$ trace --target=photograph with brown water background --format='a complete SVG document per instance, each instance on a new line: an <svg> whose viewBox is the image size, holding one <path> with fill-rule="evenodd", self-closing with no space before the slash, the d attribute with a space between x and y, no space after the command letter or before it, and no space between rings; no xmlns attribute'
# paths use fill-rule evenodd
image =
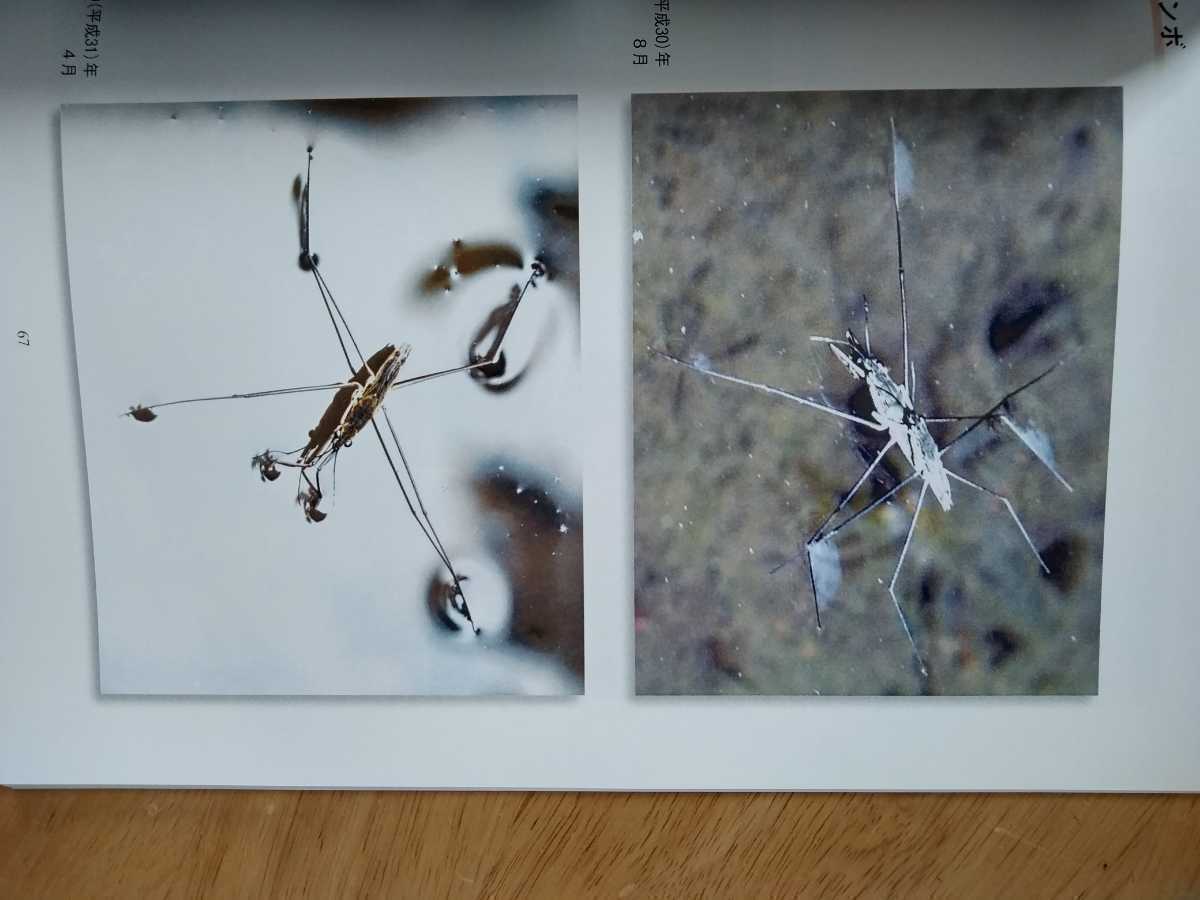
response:
<svg viewBox="0 0 1200 900"><path fill-rule="evenodd" d="M641 95L632 99L633 201L636 690L640 694L1093 694L1097 692L1103 533L1120 223L1122 115L1120 88L1070 89ZM912 466L898 444L882 457L835 518L823 524L893 437L907 441L924 428L934 440L921 477ZM864 357L911 397L889 432L863 368ZM900 253L906 292L909 368L905 378Z"/></svg>

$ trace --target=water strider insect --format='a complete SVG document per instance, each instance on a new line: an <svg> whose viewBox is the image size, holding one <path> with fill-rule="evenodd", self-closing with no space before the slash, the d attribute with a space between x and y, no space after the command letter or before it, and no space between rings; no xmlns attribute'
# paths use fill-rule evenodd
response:
<svg viewBox="0 0 1200 900"><path fill-rule="evenodd" d="M281 466L298 470L297 500L308 522L321 523L328 514L319 507L325 496L321 483L321 472L332 463L335 480L338 454L369 427L374 432L408 509L447 572L451 583L435 594L478 635L479 629L472 618L461 584L468 579L455 568L433 524L384 402L390 391L465 372L485 385L505 375L506 365L502 344L523 297L548 271L538 258L532 262L524 285L515 286L508 299L491 311L469 345L468 363L403 379L398 376L412 349L409 344L388 344L365 358L319 266L319 256L310 249L310 195L313 148L309 146L307 167L302 187L297 177L297 197L300 225L300 269L311 274L328 315L350 374L346 380L323 384L184 399L131 407L126 414L140 423L156 420L155 410L176 405L221 400L257 398L311 392L332 391L336 392L302 447L290 451L265 450L253 456L250 463L265 483L278 480ZM378 421L381 414L387 433L386 439ZM512 386L522 372L507 381ZM479 349L491 338L486 350Z"/></svg>
<svg viewBox="0 0 1200 900"><path fill-rule="evenodd" d="M1054 466L1052 455L1040 433L1020 427L1007 412L1012 400L1047 377L1064 362L1060 360L1009 392L984 412L972 415L944 415L922 411L917 402L917 369L909 354L909 330L900 209L911 190L911 161L892 120L891 194L895 223L902 339L902 374L899 382L871 345L867 297L863 296L864 328L862 341L849 329L841 339L813 335L809 340L826 345L853 378L865 385L872 408L868 418L771 385L716 371L702 358L689 361L654 347L647 348L658 357L711 378L746 387L811 408L886 436L886 441L854 483L805 540L800 554L772 569L803 560L807 568L818 630L822 627L817 569L837 554L831 543L834 536L890 499L916 480L921 484L914 511L887 588L922 677L929 673L895 588L928 493L947 511L953 507L953 484L980 491L1004 507L1042 571L1050 571L1008 497L957 472L946 463L946 454L982 424L999 424L1009 428L1068 491L1073 489ZM835 518L848 506L892 448L898 448L912 472L873 501L835 523ZM931 433L930 424L969 423L958 433L940 446Z"/></svg>

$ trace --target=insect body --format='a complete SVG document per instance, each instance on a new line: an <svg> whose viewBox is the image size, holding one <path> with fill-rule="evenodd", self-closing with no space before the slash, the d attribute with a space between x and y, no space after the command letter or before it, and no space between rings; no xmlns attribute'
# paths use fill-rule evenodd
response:
<svg viewBox="0 0 1200 900"><path fill-rule="evenodd" d="M870 350L861 346L851 331L846 331L845 350L835 342L828 341L831 350L853 377L865 381L874 407L871 417L888 431L890 444L897 446L916 473L933 492L943 510L948 510L953 506L947 472L942 464L939 450L926 421L915 409L906 384L896 384L885 364L871 355Z"/></svg>
<svg viewBox="0 0 1200 900"><path fill-rule="evenodd" d="M687 360L653 347L647 349L661 358L714 379L748 387L887 435L886 441L851 488L804 541L802 552L788 562L806 560L817 626L821 627L820 600L814 568L836 535L917 480L921 485L915 508L887 590L912 649L913 657L923 678L929 674L895 589L927 495L931 492L944 511L952 509L951 481L985 494L1005 508L1042 570L1049 571L1008 497L953 471L943 460L949 450L985 422L1006 425L1069 491L1071 487L1054 468L1047 454L1004 413L1011 400L1046 377L1061 364L1061 360L1007 394L986 411L975 415L926 415L919 412L916 400L916 365L909 359L909 334L900 208L906 192L899 178L901 153L906 161L909 155L897 137L892 121L892 196L896 233L902 338L902 380L898 383L887 366L871 349L868 304L864 296L864 339L861 343L852 331L847 331L844 340L814 335L810 340L826 344L852 377L865 383L873 407L867 419L829 404L766 384L715 371L705 362ZM835 518L847 507L891 449L898 448L912 472L883 495L834 524ZM939 446L928 425L969 422L956 436Z"/></svg>
<svg viewBox="0 0 1200 900"><path fill-rule="evenodd" d="M328 514L319 507L324 497L321 482L322 469L333 462L335 474L338 455L369 427L374 432L409 511L450 576L445 592L450 610L462 618L478 633L461 587L466 578L457 572L433 525L384 402L390 391L462 372L486 379L492 373L503 374L504 360L501 345L523 296L547 271L540 261L534 260L524 286L515 287L512 296L490 313L482 333L494 337L487 353L478 353L479 337L470 345L468 363L404 379L398 377L413 348L407 344L387 344L368 358L363 356L345 317L320 269L318 255L310 251L310 198L312 147L308 148L308 171L301 187L298 177L296 194L300 218L300 269L312 276L334 330L350 374L346 380L307 386L193 398L131 407L126 414L140 423L156 420L155 409L182 404L231 399L248 399L309 392L332 391L336 392L302 447L289 451L265 450L253 456L251 462L265 483L278 480L280 466L298 470L300 483L296 498L308 522L322 522ZM381 417L390 441L379 426Z"/></svg>
<svg viewBox="0 0 1200 900"><path fill-rule="evenodd" d="M300 462L310 466L327 454L336 452L348 444L371 420L382 404L387 391L397 379L399 371L411 352L411 345L405 344L399 348L389 344L378 351L361 366L347 385L340 388L316 427L309 432L309 442L300 453Z"/></svg>

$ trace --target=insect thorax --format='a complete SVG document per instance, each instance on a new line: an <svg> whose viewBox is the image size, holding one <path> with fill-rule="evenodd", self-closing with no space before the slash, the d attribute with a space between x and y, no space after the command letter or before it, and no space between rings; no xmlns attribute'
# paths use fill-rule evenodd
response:
<svg viewBox="0 0 1200 900"><path fill-rule="evenodd" d="M865 369L865 379L874 407L874 418L883 425L891 426L895 424L907 425L913 414L913 408L905 387L896 383L885 366L877 360L868 359Z"/></svg>
<svg viewBox="0 0 1200 900"><path fill-rule="evenodd" d="M395 380L411 349L407 344L396 347L389 344L377 351L359 368L350 381L336 393L316 427L309 432L309 442L301 453L300 462L305 465L312 464L330 451L339 449L352 439L369 423Z"/></svg>
<svg viewBox="0 0 1200 900"><path fill-rule="evenodd" d="M389 345L371 358L355 378L365 374L365 379L361 387L356 390L337 429L334 442L335 448L343 445L354 438L371 420L385 398L408 354L408 348L405 344L399 349Z"/></svg>

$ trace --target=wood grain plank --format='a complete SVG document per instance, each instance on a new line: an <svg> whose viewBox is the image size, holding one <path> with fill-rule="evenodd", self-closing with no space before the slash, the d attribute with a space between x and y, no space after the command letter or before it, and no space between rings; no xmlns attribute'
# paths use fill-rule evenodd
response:
<svg viewBox="0 0 1200 900"><path fill-rule="evenodd" d="M791 897L962 896L1029 897L1180 897L1200 895L1200 798L1194 796L1070 795L579 794L114 790L16 791L0 790L0 897L535 897Z"/></svg>

